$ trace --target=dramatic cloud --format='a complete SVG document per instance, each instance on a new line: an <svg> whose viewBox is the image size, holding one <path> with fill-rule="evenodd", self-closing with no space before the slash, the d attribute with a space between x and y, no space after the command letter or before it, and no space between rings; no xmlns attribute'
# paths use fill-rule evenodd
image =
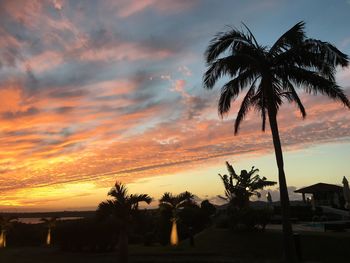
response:
<svg viewBox="0 0 350 263"><path fill-rule="evenodd" d="M62 1L56 0L34 1L0 1L0 4L0 184L0 206L48 206L59 203L57 196L69 198L79 204L77 197L86 198L84 205L98 201L93 193L99 193L118 179L130 183L143 179L175 174L199 167L208 167L224 157L241 156L254 152L258 157L273 152L270 131L260 132L261 121L256 113L250 113L242 124L239 136L233 136L233 123L242 97L234 103L230 114L222 121L217 113L218 88L211 91L203 89L201 80L205 67L203 55L206 45L216 32L224 29L226 24L239 25L240 21L249 21L263 43L269 45L272 41L270 22L263 19L257 9L265 10L267 15L275 13L274 8L285 8L279 1L263 1L258 4L250 2L246 4L223 1L215 5L210 1L161 0L109 1ZM331 142L348 141L350 137L350 113L340 104L323 97L307 95L300 92L308 114L306 120L301 120L295 105L284 105L278 117L282 142L287 151ZM343 69L336 77L349 95L350 78L349 69ZM348 35L334 35L335 41L349 54ZM296 21L288 21L275 30L281 33ZM332 36L327 33L321 37L332 40ZM310 33L319 32L312 27ZM264 21L264 27L260 27L260 21Z"/></svg>

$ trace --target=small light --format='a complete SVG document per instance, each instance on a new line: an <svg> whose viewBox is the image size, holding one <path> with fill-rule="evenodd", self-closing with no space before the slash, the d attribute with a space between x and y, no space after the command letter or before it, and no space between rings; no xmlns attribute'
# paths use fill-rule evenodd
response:
<svg viewBox="0 0 350 263"><path fill-rule="evenodd" d="M170 240L170 244L173 246L177 246L179 242L178 238L177 227L176 220L175 217L172 221L172 226Z"/></svg>
<svg viewBox="0 0 350 263"><path fill-rule="evenodd" d="M249 187L246 187L246 190L249 191Z"/></svg>

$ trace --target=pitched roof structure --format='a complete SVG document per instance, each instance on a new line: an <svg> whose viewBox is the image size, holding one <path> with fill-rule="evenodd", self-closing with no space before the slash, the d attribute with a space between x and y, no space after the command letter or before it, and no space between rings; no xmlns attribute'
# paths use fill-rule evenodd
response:
<svg viewBox="0 0 350 263"><path fill-rule="evenodd" d="M297 193L307 193L324 192L339 192L343 191L343 187L337 185L322 183L319 183L299 189L293 192Z"/></svg>

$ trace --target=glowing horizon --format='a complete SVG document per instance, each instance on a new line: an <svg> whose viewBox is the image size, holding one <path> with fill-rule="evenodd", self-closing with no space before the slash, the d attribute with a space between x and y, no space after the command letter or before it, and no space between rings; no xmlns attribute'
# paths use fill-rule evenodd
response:
<svg viewBox="0 0 350 263"><path fill-rule="evenodd" d="M126 183L131 192L147 193L157 199L166 191L177 193L187 190L192 192L201 199L207 198L214 201L216 196L224 192L217 173L225 173L225 160L229 161L239 169L248 169L253 165L260 169L261 175L277 181L277 170L274 158L270 132L261 133L259 116L253 112L244 121L239 135L233 135L233 122L240 100L234 103L230 114L222 121L218 116L216 107L220 87L210 91L203 89L201 80L205 65L203 53L211 38L228 24L239 27L241 21L247 23L262 44L268 45L298 21L306 20L306 35L333 43L346 54L350 54L350 38L345 21L350 7L347 1L335 3L329 15L335 19L330 23L315 15L315 6L311 3L283 3L272 0L242 3L225 0L214 6L208 1L172 1L168 0L106 1L102 3L52 0L23 2L15 0L1 2L0 45L0 94L2 101L0 108L0 211L16 210L22 211L91 209L107 197L107 192L117 179ZM350 113L343 106L323 96L301 94L308 115L305 121L301 119L294 105L285 104L278 116L279 125L285 157L287 181L291 189L292 199L297 197L292 194L292 189L321 181L340 185L343 176L350 178L346 161L350 156ZM350 67L337 73L338 82L350 97ZM317 1L319 10L328 5L327 1ZM273 187L273 199L277 198L277 190Z"/></svg>

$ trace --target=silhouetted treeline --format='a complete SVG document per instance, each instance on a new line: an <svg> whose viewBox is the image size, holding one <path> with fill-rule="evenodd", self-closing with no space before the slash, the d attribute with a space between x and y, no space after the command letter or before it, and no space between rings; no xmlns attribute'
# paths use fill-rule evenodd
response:
<svg viewBox="0 0 350 263"><path fill-rule="evenodd" d="M95 213L95 211L58 211L54 212L1 212L1 215L8 217L21 218L50 218L57 217L55 218L74 217L78 217L87 218L94 217Z"/></svg>
<svg viewBox="0 0 350 263"><path fill-rule="evenodd" d="M73 220L58 220L55 228L52 229L52 244L61 249L67 251L104 252L113 251L118 243L119 231L119 226L112 217L102 220L89 212L72 213L68 216L75 216L85 213L90 217ZM171 221L172 211L167 209L151 209L149 210L138 210L129 229L129 243L149 246L157 244L168 245L171 228ZM211 217L215 212L216 208L212 204L207 201L203 201L201 205L194 204L181 210L179 213L178 228L180 240L188 238L191 230L191 234L198 233L211 224ZM45 246L45 242L47 233L47 227L45 223L33 224L27 224L19 222L14 222L12 226L8 231L7 247L34 246ZM56 213L50 213L44 215L62 215L62 213L58 212ZM37 212L30 215L38 216ZM40 217L45 214L40 213Z"/></svg>

